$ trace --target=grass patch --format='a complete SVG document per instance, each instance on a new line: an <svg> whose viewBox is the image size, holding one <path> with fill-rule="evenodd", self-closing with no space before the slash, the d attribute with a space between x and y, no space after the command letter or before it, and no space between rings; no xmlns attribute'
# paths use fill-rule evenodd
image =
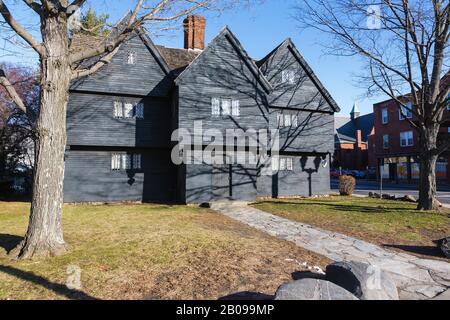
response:
<svg viewBox="0 0 450 320"><path fill-rule="evenodd" d="M331 197L316 199L267 201L254 204L256 208L293 220L319 227L328 230L341 233L382 245L414 249L414 246L427 248L433 251L435 246L432 241L448 236L450 232L450 227L448 215L449 211L443 212L422 212L415 210L416 205L411 203L365 198L341 197Z"/></svg>
<svg viewBox="0 0 450 320"><path fill-rule="evenodd" d="M272 294L280 284L291 279L291 273L303 270L298 261L323 267L330 262L321 256L311 253L292 244L266 235L209 210L186 206L150 205L106 205L102 206L72 205L65 206L63 220L65 240L70 246L70 250L66 255L43 260L15 261L8 259L7 254L21 239L27 228L29 204L13 202L0 202L0 299L139 299L143 298L160 299L214 299L243 291L251 291ZM81 290L71 290L66 287L68 268L71 264L81 269Z"/></svg>

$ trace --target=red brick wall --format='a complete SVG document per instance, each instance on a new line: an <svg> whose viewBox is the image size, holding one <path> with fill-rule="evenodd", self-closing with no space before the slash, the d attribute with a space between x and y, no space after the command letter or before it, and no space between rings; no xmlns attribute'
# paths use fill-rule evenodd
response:
<svg viewBox="0 0 450 320"><path fill-rule="evenodd" d="M396 102L393 100L383 102L373 105L374 117L374 134L369 137L369 166L373 167L377 167L379 157L380 158L411 156L418 154L419 136L415 129L411 126L407 120L400 120L399 115L399 109ZM405 131L413 131L414 137L414 147L400 147L400 133ZM389 120L387 124L382 124L382 110L386 108L388 110ZM383 149L383 135L389 134L389 149ZM443 133L447 133L449 124L448 123L442 126L441 131ZM447 171L448 179L450 183L450 160ZM450 118L450 111L445 111L444 117Z"/></svg>

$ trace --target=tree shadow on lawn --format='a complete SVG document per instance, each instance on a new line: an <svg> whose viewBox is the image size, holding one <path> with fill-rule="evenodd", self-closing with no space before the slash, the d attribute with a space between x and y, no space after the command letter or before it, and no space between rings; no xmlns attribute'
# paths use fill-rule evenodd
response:
<svg viewBox="0 0 450 320"><path fill-rule="evenodd" d="M381 203L380 206L374 207L376 206L367 206L354 204L354 205L343 204L314 202L308 201L294 202L272 201L266 201L258 203L259 204L284 205L297 205L306 206L310 205L315 206L324 207L324 210L329 211L329 210L338 211L348 212L369 213L375 214L386 213L395 213L399 210L406 210L408 209L396 208L389 208L383 207Z"/></svg>
<svg viewBox="0 0 450 320"><path fill-rule="evenodd" d="M12 250L19 245L19 244L23 239L23 237L14 235L6 234L0 234L0 247L2 248L8 253Z"/></svg>
<svg viewBox="0 0 450 320"><path fill-rule="evenodd" d="M384 244L383 247L398 249L404 251L420 255L425 256L436 258L440 258L445 259L445 257L439 248L435 246L423 246L401 245L394 245Z"/></svg>
<svg viewBox="0 0 450 320"><path fill-rule="evenodd" d="M26 281L34 283L65 297L69 299L80 300L97 300L97 299L79 290L69 288L65 285L57 283L52 282L45 278L34 274L34 273L24 271L13 267L0 265L0 272L2 272Z"/></svg>

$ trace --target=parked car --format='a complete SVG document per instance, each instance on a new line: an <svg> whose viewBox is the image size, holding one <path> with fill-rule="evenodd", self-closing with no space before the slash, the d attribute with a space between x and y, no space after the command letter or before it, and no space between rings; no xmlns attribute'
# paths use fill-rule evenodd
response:
<svg viewBox="0 0 450 320"><path fill-rule="evenodd" d="M336 169L332 169L330 172L331 179L332 178L339 178L341 174L340 171L341 170Z"/></svg>

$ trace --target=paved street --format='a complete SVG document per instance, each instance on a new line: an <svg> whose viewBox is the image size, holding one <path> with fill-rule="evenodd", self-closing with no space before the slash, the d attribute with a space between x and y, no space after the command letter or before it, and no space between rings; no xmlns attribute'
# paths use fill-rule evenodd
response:
<svg viewBox="0 0 450 320"><path fill-rule="evenodd" d="M398 196L410 195L418 197L418 187L414 185L402 184L385 183L383 187L383 193L386 193ZM355 194L360 195L368 195L369 192L373 192L380 193L380 186L379 182L358 180L357 183L357 189ZM441 203L445 204L450 205L450 186L438 186L438 198ZM331 185L333 191L339 191L339 181L336 179L332 179Z"/></svg>

